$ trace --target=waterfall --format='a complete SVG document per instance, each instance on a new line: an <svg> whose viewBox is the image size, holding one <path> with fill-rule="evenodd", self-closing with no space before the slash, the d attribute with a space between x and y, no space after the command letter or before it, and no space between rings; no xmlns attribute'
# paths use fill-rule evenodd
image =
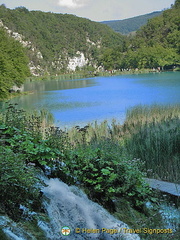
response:
<svg viewBox="0 0 180 240"><path fill-rule="evenodd" d="M38 240L41 238L36 238L34 231L41 232L43 240L61 240L65 239L76 240L90 240L88 239L97 240L113 240L117 239L122 240L140 240L140 237L131 229L124 223L114 217L98 204L89 200L87 196L78 188L74 186L70 186L57 179L48 179L41 175L40 178L46 183L46 187L42 187L43 195L43 201L42 203L46 212L45 218L42 218L39 213L31 212L22 205L21 209L28 212L28 216L36 215L37 223L37 229L33 230L25 228L22 224L16 223L7 216L0 215L0 236L3 232L7 237L7 239L14 240ZM165 227L173 229L173 231L177 231L179 220L179 212L174 206L168 205L164 205L162 202L160 210L162 216L164 220ZM65 233L66 236L62 235Z"/></svg>
<svg viewBox="0 0 180 240"><path fill-rule="evenodd" d="M88 197L78 188L74 186L70 186L57 179L48 179L41 175L40 178L46 183L46 187L42 187L43 196L43 205L47 216L46 220L42 220L38 213L31 212L26 208L22 206L20 207L30 214L30 215L35 214L37 219L37 224L38 226L36 231L42 231L45 235L42 240L61 240L65 239L76 240L90 240L88 239L97 240L113 240L117 239L122 240L140 240L138 235L129 231L129 226L114 217L98 204L88 199ZM0 216L0 228L7 237L7 239L14 240L38 240L34 235L34 232L29 229L24 228L22 224L16 223L7 216ZM62 235L65 231L66 236ZM67 234L71 231L68 237ZM64 226L63 232L61 230Z"/></svg>
<svg viewBox="0 0 180 240"><path fill-rule="evenodd" d="M52 240L68 239L77 240L96 239L109 240L113 239L136 240L140 239L138 235L133 233L128 232L129 227L124 223L118 220L108 213L104 208L88 199L86 195L80 190L74 186L69 186L62 182L57 179L46 180L47 187L42 190L45 197L43 203L48 215L50 219L50 223L46 226L42 226L42 230L46 231L46 235L47 239ZM69 237L62 235L61 231L64 226L66 226L67 232L70 231ZM38 225L41 227L41 224Z"/></svg>

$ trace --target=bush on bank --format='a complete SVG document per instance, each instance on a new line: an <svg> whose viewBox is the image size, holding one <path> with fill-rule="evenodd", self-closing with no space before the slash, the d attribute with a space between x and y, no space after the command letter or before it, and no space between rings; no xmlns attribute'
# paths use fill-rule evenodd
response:
<svg viewBox="0 0 180 240"><path fill-rule="evenodd" d="M125 198L129 203L130 201L132 207L140 209L147 200L149 196L150 192L149 188L145 183L143 179L144 175L140 170L141 162L137 159L133 159L125 155L122 147L111 141L105 140L99 143L98 142L94 143L94 142L87 145L80 146L77 148L72 150L69 155L65 162L64 166L61 171L65 172L69 177L73 184L77 184L82 187L90 198L108 207L113 207L113 201L117 198ZM59 177L61 176L61 172L58 173Z"/></svg>

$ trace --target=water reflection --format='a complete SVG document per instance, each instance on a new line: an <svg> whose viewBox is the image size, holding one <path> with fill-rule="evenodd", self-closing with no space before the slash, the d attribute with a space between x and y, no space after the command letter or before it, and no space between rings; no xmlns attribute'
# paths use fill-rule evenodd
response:
<svg viewBox="0 0 180 240"><path fill-rule="evenodd" d="M27 81L24 85L24 91L38 91L36 92L45 91L49 91L71 89L81 88L88 87L95 85L96 83L94 79L90 79L72 80L61 80L55 79L57 80L49 80L43 81L45 80L39 81Z"/></svg>
<svg viewBox="0 0 180 240"><path fill-rule="evenodd" d="M44 81L28 82L24 84L25 91L32 91L33 94L26 95L12 99L11 102L16 103L21 107L28 110L34 108L38 109L45 108L53 114L56 121L56 125L61 126L68 126L76 124L85 124L96 119L102 121L106 119L109 120L116 118L118 122L123 122L127 108L140 104L172 104L180 102L180 73L176 72L177 73L164 73L131 75L104 77L99 77L87 79L69 80L54 80Z"/></svg>

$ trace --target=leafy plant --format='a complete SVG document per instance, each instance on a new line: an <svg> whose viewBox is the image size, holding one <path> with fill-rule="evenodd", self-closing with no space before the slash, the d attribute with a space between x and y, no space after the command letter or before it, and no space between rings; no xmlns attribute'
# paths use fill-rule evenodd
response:
<svg viewBox="0 0 180 240"><path fill-rule="evenodd" d="M54 163L53 159L60 160L58 159L64 155L56 148L50 148L48 145L48 140L45 140L37 138L37 139L30 135L29 132L23 131L20 130L14 127L8 127L4 125L5 126L1 125L3 126L0 126L0 130L5 137L4 141L2 140L4 142L4 146L8 146L15 154L19 153L23 154L23 158L26 163L30 163L28 162L34 163L38 166L43 167L43 165L48 165L52 167Z"/></svg>
<svg viewBox="0 0 180 240"><path fill-rule="evenodd" d="M122 147L116 145L115 143L109 142L104 148L94 147L93 145L80 147L71 152L69 158L65 162L62 171L65 171L67 175L71 176L71 180L73 183L77 183L81 185L92 199L99 201L105 205L109 204L111 202L117 197L122 197L127 199L134 207L138 207L142 206L150 193L148 186L144 183L143 174L140 170L140 162L136 159L130 160L130 158L125 155L123 155L122 150L117 149ZM113 149L107 149L109 144Z"/></svg>
<svg viewBox="0 0 180 240"><path fill-rule="evenodd" d="M45 111L41 111L39 115L36 111L32 114L27 114L24 110L18 109L13 105L11 103L7 108L7 110L3 113L2 118L0 125L0 131L3 137L1 141L2 141L3 145L11 149L15 153L21 153L24 157L24 161L33 163L41 167L44 165L53 165L55 161L56 161L63 157L63 153L61 151L61 147L63 144L62 138L64 140L63 135L61 138L55 130L58 130L54 127L47 127L45 131L45 126L48 126L48 113Z"/></svg>
<svg viewBox="0 0 180 240"><path fill-rule="evenodd" d="M27 166L24 160L24 155L21 153L14 153L10 148L6 148L0 145L0 194L1 196L0 201L0 205L13 219L18 220L21 213L19 208L21 204L32 209L38 209L40 205L40 190L37 184L40 180L35 177L35 171L29 166Z"/></svg>

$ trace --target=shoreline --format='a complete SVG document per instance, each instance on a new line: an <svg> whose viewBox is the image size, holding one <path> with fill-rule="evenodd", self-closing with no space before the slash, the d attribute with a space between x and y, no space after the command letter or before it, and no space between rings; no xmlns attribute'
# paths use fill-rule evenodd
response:
<svg viewBox="0 0 180 240"><path fill-rule="evenodd" d="M113 76L120 75L139 74L154 73L171 72L175 72L180 71L180 69L170 69L164 70L157 68L156 70L155 68L151 69L139 69L135 68L137 69L124 69L114 70L116 69L100 71L99 72L95 70L96 71L91 71L87 72L83 71L67 73L56 75L37 76L34 76L27 78L31 81L35 81L53 79L66 80L70 80L82 78L98 77L103 76Z"/></svg>
<svg viewBox="0 0 180 240"><path fill-rule="evenodd" d="M93 77L110 76L123 75L136 74L141 74L155 72L153 73L164 72L162 71L157 71L159 70L154 71L151 69L125 69L121 70L108 70L97 72L98 71L91 72L87 72L83 71L70 73L61 74L57 75L39 76L33 76L29 78L28 77L28 81L36 81L52 80L56 79L63 80L70 80L82 78L89 78Z"/></svg>
<svg viewBox="0 0 180 240"><path fill-rule="evenodd" d="M96 72L88 73L83 71L79 72L68 73L56 75L40 76L32 76L26 79L23 83L28 82L42 81L53 80L57 79L58 80L72 80L84 78L88 78L106 76L126 75L133 74L137 74L150 73L149 70L150 69L144 69L134 72L136 71L132 69L127 71L112 70L100 72ZM7 101L13 98L18 97L25 95L33 94L35 92L31 91L26 91L25 93L22 89L22 91L17 90L19 91L11 92L7 97L3 98L0 98L0 102ZM23 87L23 84L22 85Z"/></svg>
<svg viewBox="0 0 180 240"><path fill-rule="evenodd" d="M26 79L24 83L27 82L43 81L52 80L72 80L84 78L100 77L124 75L131 75L144 74L155 73L172 72L176 72L180 70L173 70L175 69L168 70L148 69L125 69L123 70L107 70L105 71L88 73L83 71L79 72L67 73L58 75L38 76L33 76ZM24 95L34 94L34 92L32 91L26 91L26 92L17 90L19 91L10 93L10 95L5 98L1 99L0 97L0 102L7 101L15 97L18 97Z"/></svg>

